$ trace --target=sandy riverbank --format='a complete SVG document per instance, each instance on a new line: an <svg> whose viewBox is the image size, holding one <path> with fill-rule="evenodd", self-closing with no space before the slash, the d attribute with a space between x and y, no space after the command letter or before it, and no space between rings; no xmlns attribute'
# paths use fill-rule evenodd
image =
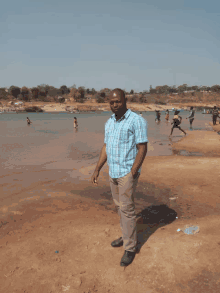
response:
<svg viewBox="0 0 220 293"><path fill-rule="evenodd" d="M85 180L74 187L78 191L74 193L72 183L60 185L53 183L51 197L43 201L39 200L12 212L12 219L9 215L5 220L7 224L1 226L0 255L2 268L0 277L1 289L4 293L18 292L67 292L88 293L99 292L120 293L146 292L150 293L169 292L176 292L211 293L220 291L220 247L219 224L220 202L219 191L220 157L209 157L205 155L201 157L193 156L171 156L147 157L143 165L139 183L136 193L137 198L145 197L148 201L141 208L143 216L138 219L138 236L140 252L136 256L132 264L125 269L120 267L119 263L123 253L123 248L112 248L110 242L121 235L118 216L113 209L114 205L105 205L105 199L111 198L108 180L108 167L104 166L100 174L98 187L93 187L89 181L95 166L88 167L81 170ZM203 153L215 152L219 156L219 135L215 132L193 131L173 147ZM199 233L192 235L187 235L176 230L187 225L198 225L200 229ZM103 199L102 205L94 200L99 197ZM44 187L39 185L39 190Z"/></svg>
<svg viewBox="0 0 220 293"><path fill-rule="evenodd" d="M68 102L63 104L51 102L46 103L42 102L25 102L19 107L14 107L9 106L9 104L5 102L2 107L0 111L16 110L21 110L26 107L37 106L41 108L45 112L55 112L78 111L111 111L108 103L100 103L100 104L88 101L84 102L86 103ZM129 103L128 101L127 105L131 110L136 111L153 111L157 110L164 111L168 109L172 111L172 108L188 110L190 106L199 107L214 107L215 104L196 103L186 104L179 103L164 105L149 104Z"/></svg>

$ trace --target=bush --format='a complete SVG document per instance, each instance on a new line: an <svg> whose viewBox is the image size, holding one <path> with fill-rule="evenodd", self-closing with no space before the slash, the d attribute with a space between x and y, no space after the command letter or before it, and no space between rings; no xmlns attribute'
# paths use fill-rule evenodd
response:
<svg viewBox="0 0 220 293"><path fill-rule="evenodd" d="M146 103L147 102L146 97L142 96L139 98L139 103Z"/></svg>
<svg viewBox="0 0 220 293"><path fill-rule="evenodd" d="M105 99L103 97L99 96L96 97L96 102L99 103L104 103L105 101Z"/></svg>
<svg viewBox="0 0 220 293"><path fill-rule="evenodd" d="M135 102L133 103L138 102L138 97L135 95L131 97L130 102Z"/></svg>
<svg viewBox="0 0 220 293"><path fill-rule="evenodd" d="M4 88L0 88L0 99L7 100L8 96L8 94L5 90Z"/></svg>
<svg viewBox="0 0 220 293"><path fill-rule="evenodd" d="M168 103L161 101L155 101L155 104L162 105L166 105Z"/></svg>
<svg viewBox="0 0 220 293"><path fill-rule="evenodd" d="M25 110L27 112L43 112L43 111L40 107L34 106L30 107L26 107Z"/></svg>

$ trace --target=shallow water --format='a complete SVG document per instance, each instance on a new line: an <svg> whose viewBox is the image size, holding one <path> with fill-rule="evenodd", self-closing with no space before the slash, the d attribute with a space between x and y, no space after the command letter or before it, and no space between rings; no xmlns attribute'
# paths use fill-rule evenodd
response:
<svg viewBox="0 0 220 293"><path fill-rule="evenodd" d="M2 185L1 193L0 197L5 204L7 198L12 203L24 197L30 197L31 195L40 193L41 197L47 196L49 189L45 189L44 193L42 187L38 190L38 186L51 182L55 184L62 184L65 182L72 182L75 187L80 180L84 180L83 173L78 171L84 167L88 167L97 163L102 146L104 142L104 127L105 123L112 114L112 112L105 112L98 114L87 113L83 114L52 114L42 113L0 114L0 136L1 140L0 157L1 164L0 185ZM169 138L171 127L170 123L165 122L165 112L162 112L160 124L155 122L155 113L147 112L142 114L148 123L148 138L149 140L147 156L176 155L203 155L201 154L192 154L182 151L176 153L172 149L172 143L177 141L185 136L178 129L174 129L172 138ZM198 130L212 130L208 123L211 121L211 115L205 115L201 113L196 113L193 125L193 129ZM189 112L180 112L183 119L181 126L184 130L189 131L189 122L185 119ZM73 117L77 117L79 127L77 133L73 127ZM27 126L26 118L28 116L33 123ZM31 191L21 192L31 187ZM172 120L173 113L169 116Z"/></svg>
<svg viewBox="0 0 220 293"><path fill-rule="evenodd" d="M2 147L0 150L0 156L2 165L5 169L33 165L42 165L46 168L51 168L72 169L74 164L76 170L82 164L83 166L93 164L98 160L99 154L104 142L104 127L105 123L112 114L112 112L104 112L100 114L69 114L27 113L33 124L27 126L26 119L27 114L4 114L0 115L0 124L1 130L0 135L2 143ZM155 113L151 112L147 112L142 114L148 123L148 138L149 140L147 156L173 155L172 144L185 136L179 129L175 129L171 139L169 136L172 124L165 122L165 112L162 112L160 124L155 122ZM211 119L211 115L205 115L201 113L196 113L195 119L193 125L193 130L212 130L208 123ZM183 118L181 126L185 131L191 131L189 127L189 122L185 119L189 112L181 112L180 114ZM73 117L77 117L79 127L77 133L73 127ZM171 111L170 118L174 115Z"/></svg>

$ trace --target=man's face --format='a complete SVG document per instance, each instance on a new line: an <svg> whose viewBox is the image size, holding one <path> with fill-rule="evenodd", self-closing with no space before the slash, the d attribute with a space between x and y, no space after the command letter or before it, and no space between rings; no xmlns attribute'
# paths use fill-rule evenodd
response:
<svg viewBox="0 0 220 293"><path fill-rule="evenodd" d="M113 91L110 96L110 107L113 113L117 114L116 115L123 111L126 107L126 102L120 92L114 91Z"/></svg>

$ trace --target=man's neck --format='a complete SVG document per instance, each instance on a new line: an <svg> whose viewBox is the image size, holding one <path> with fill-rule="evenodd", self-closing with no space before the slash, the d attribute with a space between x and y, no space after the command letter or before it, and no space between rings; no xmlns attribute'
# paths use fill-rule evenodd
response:
<svg viewBox="0 0 220 293"><path fill-rule="evenodd" d="M126 113L128 109L127 108L125 109L120 113L116 114L118 115L115 114L116 121L120 120L122 116Z"/></svg>

